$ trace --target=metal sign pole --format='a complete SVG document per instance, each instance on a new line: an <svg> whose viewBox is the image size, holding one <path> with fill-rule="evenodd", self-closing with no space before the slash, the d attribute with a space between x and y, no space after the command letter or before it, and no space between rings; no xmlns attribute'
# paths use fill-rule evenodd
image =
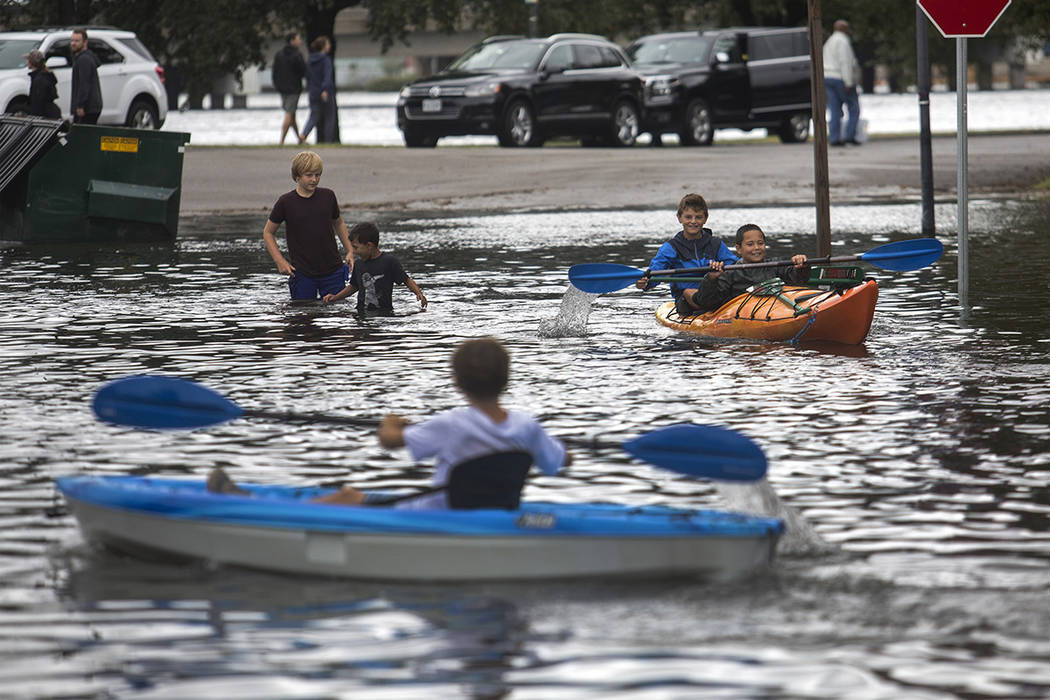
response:
<svg viewBox="0 0 1050 700"><path fill-rule="evenodd" d="M958 250L958 294L960 306L964 312L968 306L968 251L967 246L968 228L967 165L968 161L967 122L967 85L968 81L967 58L967 39L961 36L957 41L957 172L957 194L958 208L957 212Z"/></svg>

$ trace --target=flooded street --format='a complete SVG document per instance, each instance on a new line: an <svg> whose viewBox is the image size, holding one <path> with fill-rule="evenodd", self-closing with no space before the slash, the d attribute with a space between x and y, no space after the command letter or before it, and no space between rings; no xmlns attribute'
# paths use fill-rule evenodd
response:
<svg viewBox="0 0 1050 700"><path fill-rule="evenodd" d="M0 696L122 698L887 698L1040 698L1050 695L1050 619L1044 613L1050 582L1050 342L1046 247L1050 202L970 201L970 309L956 302L956 240L942 233L945 256L930 267L904 274L864 268L881 286L874 324L864 346L799 346L698 338L664 329L652 316L667 290L625 291L563 305L576 317L561 316L570 264L607 261L645 268L656 247L677 229L670 209L379 219L382 249L396 254L431 302L423 313L405 288L394 289L397 318L357 320L352 305L294 306L259 237L264 215L185 216L176 244L0 248L0 372ZM725 425L754 439L769 457L768 485L726 489L632 461L619 451L576 451L576 464L560 477L533 475L525 493L530 499L748 508L768 489L797 522L771 569L728 585L675 581L406 585L285 576L233 568L135 559L87 547L52 486L59 475L132 473L201 478L216 464L243 481L393 487L419 484L428 472L357 429L243 419L188 433L137 431L98 423L90 411L91 394L104 382L137 373L160 373L198 381L251 408L377 417L392 409L417 420L461 402L449 379L448 357L459 340L484 334L501 337L513 357L507 404L536 413L553 434L619 440L680 421ZM920 234L918 203L833 207L833 255L847 255ZM745 221L761 224L770 238L770 257L815 254L813 208L713 208L710 225L725 239ZM954 230L955 204L937 208L938 229Z"/></svg>

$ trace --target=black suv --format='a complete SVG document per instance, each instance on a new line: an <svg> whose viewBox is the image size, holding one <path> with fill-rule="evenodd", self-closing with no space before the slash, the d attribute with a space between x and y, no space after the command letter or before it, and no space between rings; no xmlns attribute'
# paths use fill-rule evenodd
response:
<svg viewBox="0 0 1050 700"><path fill-rule="evenodd" d="M579 136L585 143L627 146L633 145L641 127L643 78L632 69L622 49L601 36L582 34L556 34L546 38L492 37L469 49L439 74L412 82L401 90L396 108L398 126L408 147L434 147L439 138L452 135L495 134L503 147L540 146L549 136Z"/></svg>
<svg viewBox="0 0 1050 700"><path fill-rule="evenodd" d="M646 76L644 127L657 141L662 133L678 133L682 145L710 145L715 128L766 128L777 133L784 143L801 143L807 141L811 116L809 33L806 28L743 27L650 35L637 39L626 49L636 69Z"/></svg>

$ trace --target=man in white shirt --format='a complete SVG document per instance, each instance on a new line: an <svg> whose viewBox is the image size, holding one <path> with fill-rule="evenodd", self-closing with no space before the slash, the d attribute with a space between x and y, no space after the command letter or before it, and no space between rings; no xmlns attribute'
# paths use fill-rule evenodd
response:
<svg viewBox="0 0 1050 700"><path fill-rule="evenodd" d="M860 69L850 41L850 26L848 21L840 19L834 23L834 31L823 46L824 79L828 107L830 111L829 132L829 139L832 146L842 146L846 144L861 145L856 138L857 127L859 122L860 109L856 86ZM842 131L842 109L844 104L847 108L848 120L844 135Z"/></svg>

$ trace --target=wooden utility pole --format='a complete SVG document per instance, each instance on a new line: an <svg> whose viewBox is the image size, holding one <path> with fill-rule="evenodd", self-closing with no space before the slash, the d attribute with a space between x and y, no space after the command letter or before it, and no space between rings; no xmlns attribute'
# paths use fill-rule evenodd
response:
<svg viewBox="0 0 1050 700"><path fill-rule="evenodd" d="M817 238L817 257L831 256L830 211L829 180L826 115L826 96L824 84L822 26L820 0L807 0L808 12L808 31L810 43L811 67L811 96L814 137L814 178Z"/></svg>

